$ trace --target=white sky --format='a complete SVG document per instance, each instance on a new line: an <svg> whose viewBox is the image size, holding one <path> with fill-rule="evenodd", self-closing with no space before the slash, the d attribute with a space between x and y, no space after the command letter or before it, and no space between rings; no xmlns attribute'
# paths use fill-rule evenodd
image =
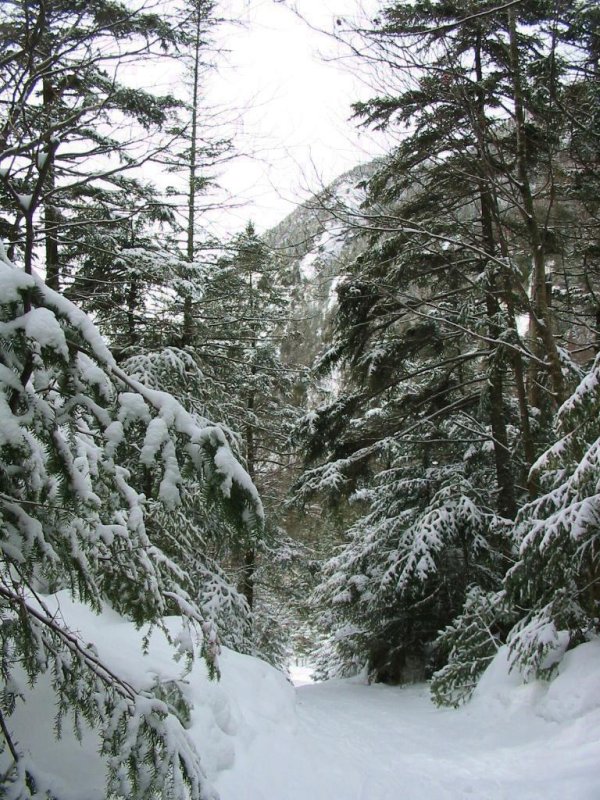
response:
<svg viewBox="0 0 600 800"><path fill-rule="evenodd" d="M223 13L241 24L224 26L219 32L219 44L227 49L210 81L206 99L208 105L224 108L229 115L237 117L235 142L238 151L245 155L227 165L221 172L220 182L242 205L219 213L214 224L228 232L239 231L251 218L261 232L276 224L312 193L344 171L359 163L367 161L381 151L370 133L359 134L354 123L348 122L352 102L371 94L357 77L339 63L325 62L320 53L333 50L330 39L314 31L282 4L272 0L222 0ZM352 13L356 8L357 0L299 0L299 8L317 26L331 31L338 16Z"/></svg>

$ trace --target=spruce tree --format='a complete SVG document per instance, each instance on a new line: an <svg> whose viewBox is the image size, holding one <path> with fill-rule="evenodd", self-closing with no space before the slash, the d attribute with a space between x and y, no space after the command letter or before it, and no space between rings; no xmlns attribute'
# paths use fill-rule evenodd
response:
<svg viewBox="0 0 600 800"><path fill-rule="evenodd" d="M110 767L108 794L129 797L208 797L199 757L180 724L157 696L140 695L99 660L92 645L84 643L46 607L42 593L65 588L73 597L99 611L103 602L140 625L148 621L159 625L165 613L180 613L203 630L204 656L215 669L213 622L196 600L195 576L187 573L182 560L170 559L153 534L152 515L158 504L173 512L180 506L188 475L211 491L215 499L250 525L262 515L261 503L246 472L236 463L222 429L189 414L171 395L144 387L121 370L88 316L36 278L11 264L3 252L0 264L2 291L1 381L0 496L2 523L0 585L3 624L0 667L6 689L1 697L3 751L9 767L3 780L15 797L32 797L45 790L38 771L28 762L11 735L10 717L21 698L10 688L16 664L21 664L31 683L51 676L60 717L72 712L98 729ZM149 475L158 488L154 497L145 495Z"/></svg>
<svg viewBox="0 0 600 800"><path fill-rule="evenodd" d="M180 103L172 95L157 95L135 86L126 74L128 67L164 57L180 40L178 29L161 15L143 7L133 10L122 4L73 0L29 3L17 1L6 3L4 23L0 35L5 56L0 67L0 97L4 111L0 134L0 171L4 185L4 204L12 219L8 235L16 247L29 235L30 219L36 218L37 238L44 248L44 265L47 283L56 290L69 279L67 255L74 257L87 232L96 233L99 227L106 229L126 217L133 218L154 199L136 173L141 164L153 162L174 136L167 130Z"/></svg>
<svg viewBox="0 0 600 800"><path fill-rule="evenodd" d="M593 367L558 412L556 429L559 439L533 466L541 489L541 495L522 509L519 515L517 531L521 556L505 577L508 600L518 612L519 620L510 632L509 641L513 659L526 675L548 676L560 660L564 651L597 634L600 603L600 564L597 541L600 518L600 497L598 491L600 464L599 391L600 357L596 357Z"/></svg>
<svg viewBox="0 0 600 800"><path fill-rule="evenodd" d="M207 411L228 426L236 437L240 455L263 497L267 511L267 525L262 539L251 538L236 542L229 538L230 556L233 568L239 573L238 586L254 615L254 631L258 651L269 657L269 638L274 644L273 627L277 623L270 609L268 580L264 574L271 562L279 560L278 550L282 542L281 519L282 485L279 474L289 463L288 431L296 413L292 400L293 383L298 376L297 369L282 362L281 343L289 313L283 268L250 223L242 233L234 237L225 256L203 267L192 305L192 317L195 334L192 342L198 365L205 379L205 397Z"/></svg>

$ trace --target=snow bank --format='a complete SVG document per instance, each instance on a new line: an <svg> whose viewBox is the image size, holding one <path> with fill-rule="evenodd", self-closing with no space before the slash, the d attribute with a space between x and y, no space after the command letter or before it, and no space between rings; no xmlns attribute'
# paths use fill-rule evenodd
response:
<svg viewBox="0 0 600 800"><path fill-rule="evenodd" d="M65 591L44 599L49 608L85 641L94 641L100 658L118 675L141 692L159 683L176 682L191 710L188 732L200 754L209 782L214 783L221 771L234 769L240 748L245 750L258 733L295 725L295 700L293 688L282 674L260 660L224 649L219 658L221 680L210 680L204 660L197 658L189 670L178 652L177 644L170 644L163 632L155 628L151 633L145 653L143 640L148 633L147 627L140 630L106 606L99 616L87 607L73 601ZM54 737L56 698L47 679L42 678L32 687L28 687L25 676L21 674L18 687L25 697L26 703L17 701L17 709L8 722L15 739L44 776L47 783L67 800L104 800L105 770L98 753L100 743L98 735L82 722L80 741L73 731L71 718L64 719L61 739ZM170 617L165 620L171 639L186 642L189 638L180 618Z"/></svg>
<svg viewBox="0 0 600 800"><path fill-rule="evenodd" d="M546 719L558 722L569 721L595 714L600 723L600 640L594 640L566 653L561 663L558 676L548 687L547 691L539 705L539 713Z"/></svg>
<svg viewBox="0 0 600 800"><path fill-rule="evenodd" d="M597 713L600 733L600 639L595 639L566 653L561 660L556 677L551 681L537 681L525 682L518 670L510 667L507 647L502 647L480 680L469 706L474 709L485 707L498 713L513 714L520 712L529 712L548 721L563 723Z"/></svg>

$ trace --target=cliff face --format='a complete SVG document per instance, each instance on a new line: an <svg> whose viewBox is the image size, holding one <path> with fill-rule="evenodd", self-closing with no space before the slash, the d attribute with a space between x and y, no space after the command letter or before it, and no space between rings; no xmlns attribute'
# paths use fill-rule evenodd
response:
<svg viewBox="0 0 600 800"><path fill-rule="evenodd" d="M293 322L284 339L282 350L285 360L308 367L313 365L318 355L326 346L334 310L337 302L336 287L343 278L348 265L357 257L365 246L360 227L360 206L364 199L364 191L359 184L372 176L375 164L367 164L353 169L339 177L328 187L301 206L265 235L265 239L278 258L286 274L285 279L290 288Z"/></svg>

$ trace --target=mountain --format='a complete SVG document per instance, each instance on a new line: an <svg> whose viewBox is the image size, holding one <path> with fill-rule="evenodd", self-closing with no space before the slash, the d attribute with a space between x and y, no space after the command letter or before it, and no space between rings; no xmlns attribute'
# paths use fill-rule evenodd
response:
<svg viewBox="0 0 600 800"><path fill-rule="evenodd" d="M336 289L347 269L365 247L360 224L361 214L360 208L365 198L364 184L374 173L378 162L373 161L356 167L340 176L327 187L300 206L266 234L265 240L276 254L286 274L286 281L289 285L293 316L292 328L287 332L282 348L285 360L307 367L313 366L320 351L326 346L327 338L337 300Z"/></svg>

